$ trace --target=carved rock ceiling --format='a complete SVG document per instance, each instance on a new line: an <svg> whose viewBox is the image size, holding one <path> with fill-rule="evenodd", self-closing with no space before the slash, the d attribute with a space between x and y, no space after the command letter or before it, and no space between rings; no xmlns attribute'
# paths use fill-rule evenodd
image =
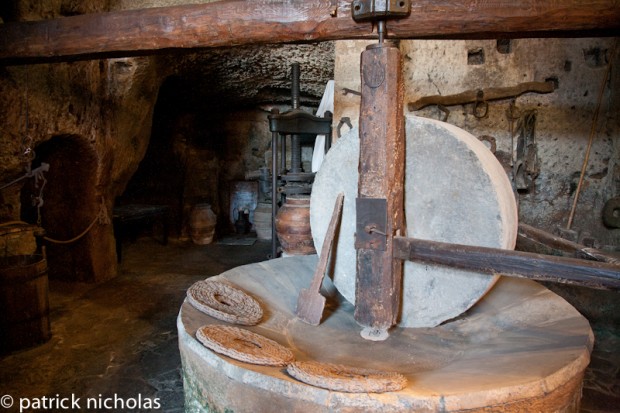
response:
<svg viewBox="0 0 620 413"><path fill-rule="evenodd" d="M314 44L246 46L205 50L179 54L161 55L159 59L162 76L177 76L175 84L186 99L200 101L203 106L242 106L278 103L290 104L290 65L294 62L301 63L300 96L302 105L316 106L322 96L326 82L333 78L334 56L334 46L332 42ZM51 19L80 14L202 3L208 3L214 0L3 0L0 5L0 22Z"/></svg>
<svg viewBox="0 0 620 413"><path fill-rule="evenodd" d="M252 46L215 49L197 52L162 56L161 60L164 73L169 76L175 76L180 93L185 93L188 100L200 99L202 105L209 106L213 104L220 106L244 106L260 104L279 103L289 104L291 100L291 63L300 62L300 99L302 105L316 106L320 100L327 81L333 78L334 58L334 46L333 41L313 44Z"/></svg>

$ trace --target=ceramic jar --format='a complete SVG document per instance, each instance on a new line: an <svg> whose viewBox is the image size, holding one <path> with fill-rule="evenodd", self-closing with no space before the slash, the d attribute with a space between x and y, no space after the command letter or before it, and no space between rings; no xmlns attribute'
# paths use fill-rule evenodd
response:
<svg viewBox="0 0 620 413"><path fill-rule="evenodd" d="M193 243L200 245L204 245L212 243L214 236L217 219L216 214L211 210L211 205L207 203L196 204L193 208L190 214L189 224L190 226L190 235Z"/></svg>
<svg viewBox="0 0 620 413"><path fill-rule="evenodd" d="M291 255L308 255L316 253L311 232L310 223L310 196L306 195L292 195L287 197L285 202L278 212L275 224L276 232L284 253Z"/></svg>

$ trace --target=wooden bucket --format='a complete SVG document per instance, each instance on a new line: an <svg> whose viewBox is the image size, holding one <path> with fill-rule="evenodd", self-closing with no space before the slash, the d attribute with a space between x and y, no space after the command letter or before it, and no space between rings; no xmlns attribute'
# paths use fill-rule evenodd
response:
<svg viewBox="0 0 620 413"><path fill-rule="evenodd" d="M49 314L47 263L45 258L41 255L19 255L0 258L0 332L0 353L7 353L41 344L51 339L51 330Z"/></svg>

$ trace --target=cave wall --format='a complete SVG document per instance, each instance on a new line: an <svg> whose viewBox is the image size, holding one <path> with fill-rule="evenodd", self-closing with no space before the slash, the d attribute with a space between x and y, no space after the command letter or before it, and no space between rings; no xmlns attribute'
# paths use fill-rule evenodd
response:
<svg viewBox="0 0 620 413"><path fill-rule="evenodd" d="M312 112L316 109L328 80L333 78L334 42L298 45L269 45L225 48L158 56L159 67L165 68L160 74L163 79L154 112L151 142L144 159L119 200L120 203L157 203L169 205L172 212L172 235L187 240L189 215L193 206L199 203L209 203L218 217L218 231L221 235L234 231L230 208L231 191L238 181L243 181L249 173L271 164L271 138L267 117L273 107L283 112L291 109L291 64L298 61L301 65L300 98L302 109ZM312 150L304 145L302 155L306 165L310 164ZM286 152L290 164L290 144Z"/></svg>
<svg viewBox="0 0 620 413"><path fill-rule="evenodd" d="M76 192L65 193L63 198L76 197L76 202L64 202L53 193L43 193L45 211L53 211L54 221L61 220L67 223L55 233L50 229L46 235L57 240L65 240L79 234L74 232L86 227L100 212L103 203L103 218L76 244L52 247L68 251L72 265L65 268L66 279L85 281L100 281L116 276L116 259L112 226L109 222L115 197L133 174L146 149L150 133L152 112L158 89L157 69L151 58L132 58L9 67L3 68L0 73L0 123L2 127L0 134L0 176L3 183L24 174L26 165L31 161L36 149L46 142L59 137L70 137L81 149L72 152L74 158L63 159L57 170L50 172L49 179L62 181L50 182L50 189L64 184L70 186L81 177L79 170L93 172L87 185L75 185ZM2 191L0 195L0 221L22 220L20 193L26 180ZM50 267L55 264L50 256ZM87 160L88 165L79 165ZM32 150L27 157L23 154Z"/></svg>
<svg viewBox="0 0 620 413"><path fill-rule="evenodd" d="M187 217L192 206L200 202L210 202L220 217L220 228L226 232L228 224L229 187L232 182L245 179L246 173L264 165L271 138L267 125L268 110L260 106L265 103L286 107L290 99L290 63L302 61L302 102L306 105L318 104L326 81L332 75L333 43L318 44L225 48L192 53L151 57L108 59L0 68L0 120L4 126L0 134L0 141L4 149L0 157L0 185L24 174L30 162L35 161L34 167L49 159L33 159L37 151L46 149L46 142L73 142L81 150L69 152L80 159L61 161L62 166L74 162L73 175L50 173L50 188L66 183L65 199L82 199L78 207L75 201L62 203L44 191L41 221L50 239L65 240L81 232L97 217L101 218L82 239L66 245L55 245L50 248L50 267L62 268L62 278L85 281L98 281L110 278L116 273L113 230L109 222L114 204L136 202L172 205L177 234L183 239L187 232ZM108 0L77 2L70 0L45 1L21 0L0 5L0 15L4 21L40 20L77 14L180 3L176 1L139 3ZM34 224L39 213L26 205L29 197L36 196L37 188L23 188L24 182L0 191L0 222L25 219ZM165 91L166 82L175 77L182 80L168 90L169 94L159 101L160 87ZM88 194L78 195L86 188L93 188ZM162 110L153 115L159 103ZM83 158L93 164L85 167ZM84 185L87 174L91 182Z"/></svg>

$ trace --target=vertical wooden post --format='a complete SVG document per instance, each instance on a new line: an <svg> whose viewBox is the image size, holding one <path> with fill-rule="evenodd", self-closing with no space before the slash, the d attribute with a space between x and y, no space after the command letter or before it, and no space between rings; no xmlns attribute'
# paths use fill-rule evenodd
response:
<svg viewBox="0 0 620 413"><path fill-rule="evenodd" d="M401 71L401 58L399 49L392 42L382 42L370 46L362 53L361 60L362 95L360 113L360 150L356 234L357 266L355 320L364 327L362 337L372 340L383 340L387 338L387 330L397 322L401 299L402 261L393 259L393 236L404 231L403 187L404 183L405 155L403 100L403 87Z"/></svg>

